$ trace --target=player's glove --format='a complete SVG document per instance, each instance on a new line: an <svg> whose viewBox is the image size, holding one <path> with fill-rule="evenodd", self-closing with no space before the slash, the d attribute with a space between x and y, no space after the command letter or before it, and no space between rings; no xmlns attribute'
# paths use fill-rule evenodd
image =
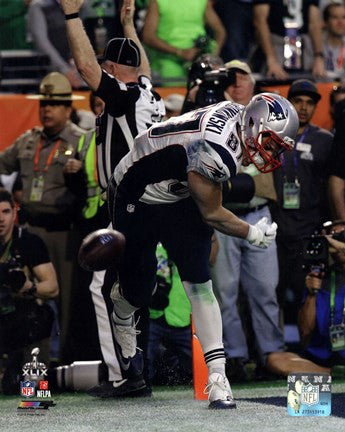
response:
<svg viewBox="0 0 345 432"><path fill-rule="evenodd" d="M276 237L277 224L274 222L269 224L267 217L263 217L254 225L249 225L249 230L248 234L246 238L249 243L260 248L267 248L270 244Z"/></svg>

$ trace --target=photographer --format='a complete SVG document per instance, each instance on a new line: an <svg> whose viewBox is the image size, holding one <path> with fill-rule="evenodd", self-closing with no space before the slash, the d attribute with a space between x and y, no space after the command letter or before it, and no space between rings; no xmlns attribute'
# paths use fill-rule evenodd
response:
<svg viewBox="0 0 345 432"><path fill-rule="evenodd" d="M46 247L40 238L15 225L17 212L12 195L4 189L0 189L0 355L7 354L7 366L2 381L2 391L6 394L18 393L18 376L24 361L24 351L29 345L50 337L53 319L53 310L41 300L57 297L58 287L55 271L48 254Z"/></svg>
<svg viewBox="0 0 345 432"><path fill-rule="evenodd" d="M328 252L332 262L328 270L319 272L317 269L308 273L305 279L306 291L302 307L299 314L298 324L302 343L305 349L305 357L321 366L329 368L340 364L345 365L345 317L344 313L345 299L345 221L336 221L327 227L328 231L326 238L329 244Z"/></svg>
<svg viewBox="0 0 345 432"><path fill-rule="evenodd" d="M181 114L216 103L227 100L225 93L225 89L230 85L227 72L224 64L221 58L215 55L209 54L202 54L192 63L188 71L187 87L187 91L184 102L182 107Z"/></svg>

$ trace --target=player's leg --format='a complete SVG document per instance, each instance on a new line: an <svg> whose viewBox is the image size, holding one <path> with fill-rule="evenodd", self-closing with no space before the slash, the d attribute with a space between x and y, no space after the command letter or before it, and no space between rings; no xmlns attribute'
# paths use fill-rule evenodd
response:
<svg viewBox="0 0 345 432"><path fill-rule="evenodd" d="M225 355L222 337L222 324L219 306L212 289L209 267L209 254L210 256L212 230L201 221L200 213L191 199L182 201L170 207L164 218L162 242L167 249L169 257L176 263L187 295L191 303L194 325L202 346L209 373L209 378L207 388L209 395L210 407L220 409L236 407L228 381L225 374Z"/></svg>
<svg viewBox="0 0 345 432"><path fill-rule="evenodd" d="M134 375L141 375L143 367L142 358L137 349L137 331L134 316L134 312L142 307L147 307L150 303L152 292L155 286L156 262L155 250L158 241L155 234L155 225L152 214L152 207L141 203L134 205L128 203L117 192L114 203L110 200L110 208L114 227L125 235L126 245L122 261L118 270L119 282L114 284L111 294L114 307L112 319L117 354L124 377L130 377Z"/></svg>

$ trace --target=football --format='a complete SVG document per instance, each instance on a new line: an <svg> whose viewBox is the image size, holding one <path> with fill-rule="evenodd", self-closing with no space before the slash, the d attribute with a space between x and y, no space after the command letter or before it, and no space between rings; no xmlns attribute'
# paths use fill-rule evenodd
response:
<svg viewBox="0 0 345 432"><path fill-rule="evenodd" d="M100 271L112 267L117 269L121 261L125 247L125 238L123 234L118 231L110 229L100 229L89 234L84 239L79 250L78 259L80 266L84 269L90 271Z"/></svg>

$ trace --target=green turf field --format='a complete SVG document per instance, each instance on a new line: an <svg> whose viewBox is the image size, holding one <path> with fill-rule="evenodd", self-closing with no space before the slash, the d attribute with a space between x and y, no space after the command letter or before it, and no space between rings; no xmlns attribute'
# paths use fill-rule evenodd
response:
<svg viewBox="0 0 345 432"><path fill-rule="evenodd" d="M286 381L277 381L273 382L253 383L246 385L234 385L233 390L238 406L237 410L213 411L207 409L207 401L197 401L193 399L192 387L162 387L154 388L154 396L150 398L98 400L81 393L52 394L56 406L51 408L45 415L18 415L16 410L20 397L0 397L0 431L59 432L69 431L130 432L210 432L275 431L324 431L345 431L345 381L335 382L332 389L332 417L291 417L287 414L286 401Z"/></svg>

